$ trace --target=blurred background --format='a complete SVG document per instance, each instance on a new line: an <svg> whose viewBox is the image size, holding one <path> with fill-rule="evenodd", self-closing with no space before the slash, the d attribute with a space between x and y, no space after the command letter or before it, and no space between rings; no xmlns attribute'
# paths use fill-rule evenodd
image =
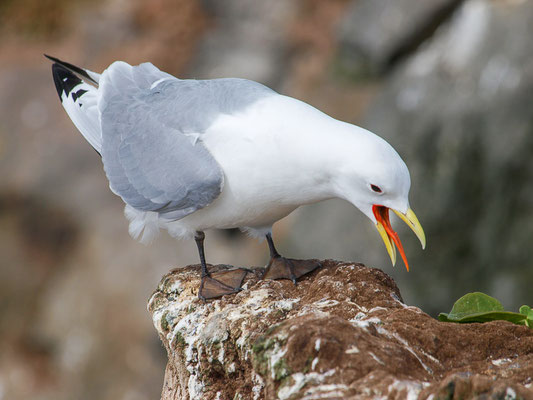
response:
<svg viewBox="0 0 533 400"><path fill-rule="evenodd" d="M99 73L117 58L133 64L149 61L173 75L192 78L241 77L253 79L305 101L342 120L355 123L382 135L397 149L412 171L411 203L427 233L429 247L423 252L413 234L401 223L397 225L412 268L408 274L401 263L393 270L382 242L372 224L354 207L337 199L302 208L275 225L274 235L281 253L296 258L330 258L360 262L380 268L395 278L406 302L434 315L450 309L455 299L470 291L483 291L501 300L510 311L533 300L533 1L521 0L268 0L0 0L0 399L158 399L166 360L145 305L163 274L172 268L198 262L195 243L175 241L165 234L148 248L129 238L121 200L110 192L99 158L77 131L58 102L45 52ZM268 260L267 247L235 231L207 232L206 251L209 262L262 267Z"/></svg>

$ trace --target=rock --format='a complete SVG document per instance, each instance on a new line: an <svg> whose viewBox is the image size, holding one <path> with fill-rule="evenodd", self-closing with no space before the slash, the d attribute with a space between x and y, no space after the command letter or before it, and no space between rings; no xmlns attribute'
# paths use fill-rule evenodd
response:
<svg viewBox="0 0 533 400"><path fill-rule="evenodd" d="M358 0L352 2L339 26L340 60L344 70L351 70L351 74L372 73L381 73L388 69L395 61L413 50L429 36L450 13L460 4L462 0L435 0L424 2L413 0Z"/></svg>
<svg viewBox="0 0 533 400"><path fill-rule="evenodd" d="M532 382L533 370L533 329L501 321L482 324L458 324L438 322L417 308L405 305L394 281L380 270L357 264L325 260L324 267L303 278L296 287L289 281L262 281L252 274L247 275L243 292L214 301L203 302L196 297L199 284L199 265L175 270L164 276L158 288L149 301L149 310L152 314L154 325L168 353L168 361L162 399L297 399L340 398L347 399L382 397L398 399L434 396L445 398L469 398L475 395L504 396L499 398L533 398Z"/></svg>
<svg viewBox="0 0 533 400"><path fill-rule="evenodd" d="M498 298L510 312L531 300L531 283L533 275L530 239L533 235L533 121L531 111L533 86L533 2L471 0L464 3L450 21L392 74L365 119L364 126L384 137L396 148L409 166L413 183L410 201L428 235L427 251L409 254L411 265L425 265L423 273L410 274L405 280L398 281L411 300L433 315L450 308L453 300L470 291L482 291Z"/></svg>
<svg viewBox="0 0 533 400"><path fill-rule="evenodd" d="M203 4L206 11L217 18L213 27L204 37L198 47L198 53L191 63L190 69L192 78L209 78L234 77L252 79L276 88L280 84L286 67L286 36L289 24L296 12L296 2L288 2L284 0L273 0L266 2L252 2L248 0L230 0L223 2L212 0L205 0Z"/></svg>

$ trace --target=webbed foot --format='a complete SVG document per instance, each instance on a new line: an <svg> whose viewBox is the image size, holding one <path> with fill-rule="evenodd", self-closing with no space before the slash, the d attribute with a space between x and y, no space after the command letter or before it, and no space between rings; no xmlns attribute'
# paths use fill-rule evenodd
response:
<svg viewBox="0 0 533 400"><path fill-rule="evenodd" d="M233 294L242 290L241 286L245 276L250 271L242 268L236 268L238 269L233 269L218 271L202 277L198 295L200 299L204 300L217 298L227 294Z"/></svg>
<svg viewBox="0 0 533 400"><path fill-rule="evenodd" d="M278 255L272 258L266 268L262 277L264 279L291 279L295 285L297 280L297 279L311 272L322 265L320 263L314 260L299 260L286 258Z"/></svg>

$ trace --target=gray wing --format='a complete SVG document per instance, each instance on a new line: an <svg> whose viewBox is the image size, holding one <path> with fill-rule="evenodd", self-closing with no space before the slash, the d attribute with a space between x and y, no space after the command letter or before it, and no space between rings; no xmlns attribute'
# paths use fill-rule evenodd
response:
<svg viewBox="0 0 533 400"><path fill-rule="evenodd" d="M161 216L170 219L179 219L206 206L219 196L223 185L223 171L199 139L195 141L188 134L201 135L219 113L231 113L272 92L268 88L250 81L236 80L195 81L180 80L160 71L151 64L143 64L133 67L125 63L118 62L111 65L102 75L100 83L101 94L99 105L102 133L102 158L111 189L128 204L139 210L160 212Z"/></svg>

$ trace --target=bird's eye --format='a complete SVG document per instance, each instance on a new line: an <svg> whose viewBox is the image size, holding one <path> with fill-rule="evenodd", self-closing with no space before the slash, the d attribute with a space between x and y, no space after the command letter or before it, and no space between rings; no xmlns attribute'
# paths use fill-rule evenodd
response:
<svg viewBox="0 0 533 400"><path fill-rule="evenodd" d="M370 186L373 191L377 193L382 193L382 192L381 188L373 184L370 185Z"/></svg>

